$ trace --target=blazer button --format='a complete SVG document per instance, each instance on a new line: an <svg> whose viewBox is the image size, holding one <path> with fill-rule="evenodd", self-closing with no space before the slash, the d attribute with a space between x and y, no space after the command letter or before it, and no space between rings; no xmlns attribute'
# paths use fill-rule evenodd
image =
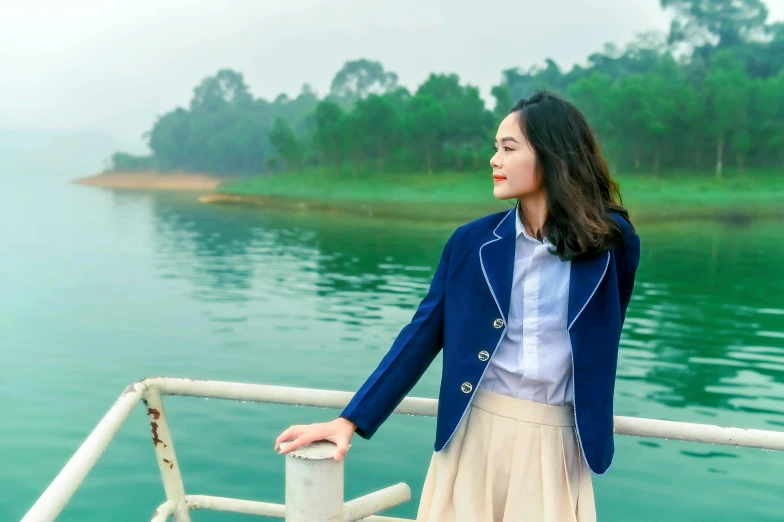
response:
<svg viewBox="0 0 784 522"><path fill-rule="evenodd" d="M489 352L484 350L479 352L478 357L480 361L485 362L489 360L490 356Z"/></svg>
<svg viewBox="0 0 784 522"><path fill-rule="evenodd" d="M467 394L471 392L472 390L472 385L468 382L464 382L461 387L461 390L462 392Z"/></svg>
<svg viewBox="0 0 784 522"><path fill-rule="evenodd" d="M502 318L497 318L494 322L493 324L494 328L499 329L503 327L504 326L504 322Z"/></svg>

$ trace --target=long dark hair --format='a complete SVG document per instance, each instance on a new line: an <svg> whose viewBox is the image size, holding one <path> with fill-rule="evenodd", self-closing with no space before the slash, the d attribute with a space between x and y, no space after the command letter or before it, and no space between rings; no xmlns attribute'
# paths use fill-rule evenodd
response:
<svg viewBox="0 0 784 522"><path fill-rule="evenodd" d="M555 246L553 253L566 260L597 253L617 246L622 242L621 229L609 213L614 211L620 214L631 224L628 213L623 207L619 186L610 176L609 169L600 151L597 141L584 116L574 105L561 97L545 91L537 91L532 96L518 100L510 112L517 113L521 129L536 154L536 175L541 176L547 199L547 218L540 232ZM526 224L525 214L520 207L521 220Z"/></svg>

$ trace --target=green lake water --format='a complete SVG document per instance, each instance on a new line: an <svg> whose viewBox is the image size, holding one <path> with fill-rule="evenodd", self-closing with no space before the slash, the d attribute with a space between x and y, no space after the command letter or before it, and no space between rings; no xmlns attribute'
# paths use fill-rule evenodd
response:
<svg viewBox="0 0 784 522"><path fill-rule="evenodd" d="M445 240L457 224L430 224L339 216L215 207L194 203L194 196L115 191L68 185L59 179L23 181L6 192L3 202L0 249L0 397L7 411L0 421L0 521L20 519L128 384L151 374L355 391L373 370L426 291ZM616 414L784 431L784 222L763 221L745 224L693 223L638 225L644 252L623 335L616 391ZM784 519L784 453L618 436L615 461L608 475L593 478L600 521L779 521ZM332 419L338 411L187 398L166 398L165 403L187 492L278 502L284 500L284 458L273 451L274 438L288 425ZM144 411L138 406L58 521L147 521L164 496ZM413 518L432 449L436 419L394 415L370 442L357 437L345 463L347 500L402 481L412 486L413 500L385 514ZM411 392L415 396L437 397L440 376L440 357ZM251 520L255 517L194 511L194 522Z"/></svg>

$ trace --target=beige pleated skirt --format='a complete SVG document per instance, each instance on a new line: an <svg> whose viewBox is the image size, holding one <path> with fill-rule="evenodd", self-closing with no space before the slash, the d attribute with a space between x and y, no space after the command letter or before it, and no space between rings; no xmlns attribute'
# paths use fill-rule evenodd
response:
<svg viewBox="0 0 784 522"><path fill-rule="evenodd" d="M433 454L424 485L416 522L592 522L597 520L590 472L584 460L576 434L573 408L549 405L523 400L489 391L479 387L471 406L448 445L440 451Z"/></svg>

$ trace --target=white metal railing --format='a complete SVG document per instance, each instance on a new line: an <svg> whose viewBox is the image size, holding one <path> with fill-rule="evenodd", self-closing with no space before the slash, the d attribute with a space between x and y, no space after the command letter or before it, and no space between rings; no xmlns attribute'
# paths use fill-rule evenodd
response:
<svg viewBox="0 0 784 522"><path fill-rule="evenodd" d="M21 522L51 522L58 516L140 400L146 407L157 459L167 500L153 513L152 522L165 522L173 515L175 522L190 522L190 510L201 509L285 518L289 522L302 522L316 520L334 521L403 522L407 520L373 515L411 499L410 487L401 483L345 503L343 489L343 462L334 462L335 445L329 441L317 442L286 454L286 473L285 504L278 504L202 495L186 495L163 405L162 395L174 395L344 409L354 394L348 392L214 381L198 381L187 379L162 377L148 379L129 385L46 490L23 518ZM718 427L720 426L615 416L615 433L620 434L779 450L784 450L784 432ZM408 397L395 409L395 413L436 417L438 400Z"/></svg>

